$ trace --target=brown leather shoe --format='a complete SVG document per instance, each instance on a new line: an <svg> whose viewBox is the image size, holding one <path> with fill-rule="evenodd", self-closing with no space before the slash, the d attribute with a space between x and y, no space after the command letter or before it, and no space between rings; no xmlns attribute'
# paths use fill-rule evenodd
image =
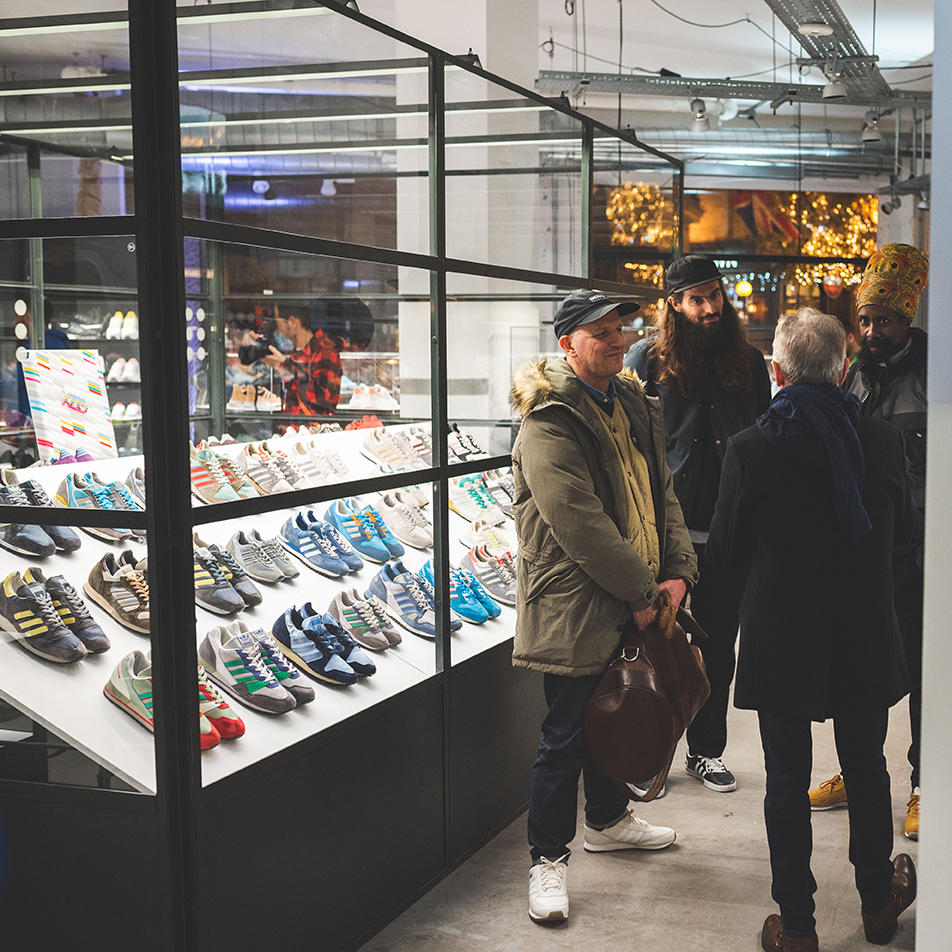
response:
<svg viewBox="0 0 952 952"><path fill-rule="evenodd" d="M772 914L767 917L764 923L762 933L762 947L765 952L818 952L818 937L814 936L807 938L795 938L784 934L782 928L782 921L780 915Z"/></svg>
<svg viewBox="0 0 952 952"><path fill-rule="evenodd" d="M866 940L873 944L885 944L891 941L897 930L899 915L909 907L916 898L917 890L917 877L914 862L908 854L898 854L894 860L894 872L892 880L893 896L888 906L879 913L872 915L862 912L862 918Z"/></svg>

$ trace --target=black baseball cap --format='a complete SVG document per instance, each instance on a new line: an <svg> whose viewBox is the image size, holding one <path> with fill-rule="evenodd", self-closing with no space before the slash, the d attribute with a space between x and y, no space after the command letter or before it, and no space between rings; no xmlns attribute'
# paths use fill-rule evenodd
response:
<svg viewBox="0 0 952 952"><path fill-rule="evenodd" d="M694 254L688 254L678 259L671 264L666 272L665 283L666 292L668 296L674 295L715 280L721 280L723 276L712 259L706 255Z"/></svg>
<svg viewBox="0 0 952 952"><path fill-rule="evenodd" d="M554 331L558 339L579 327L596 321L615 310L623 317L640 309L639 304L632 302L615 303L601 292L593 290L579 290L573 292L563 299L554 317Z"/></svg>

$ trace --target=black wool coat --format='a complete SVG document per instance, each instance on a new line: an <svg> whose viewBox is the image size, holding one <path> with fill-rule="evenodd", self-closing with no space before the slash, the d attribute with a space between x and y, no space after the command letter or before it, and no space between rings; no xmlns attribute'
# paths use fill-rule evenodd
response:
<svg viewBox="0 0 952 952"><path fill-rule="evenodd" d="M735 577L741 587L740 640L734 698L735 707L823 720L847 712L866 712L891 707L909 692L909 680L893 603L893 546L911 542L919 521L904 460L901 433L886 421L862 417L857 428L865 459L863 501L873 527L865 538L850 543L835 513L831 472L813 467L778 449L754 425L731 438L728 444L708 546L708 558Z"/></svg>

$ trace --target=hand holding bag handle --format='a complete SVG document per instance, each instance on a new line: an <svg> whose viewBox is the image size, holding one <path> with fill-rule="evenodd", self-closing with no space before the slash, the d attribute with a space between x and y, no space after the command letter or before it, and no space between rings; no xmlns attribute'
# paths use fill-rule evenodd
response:
<svg viewBox="0 0 952 952"><path fill-rule="evenodd" d="M628 637L619 655L612 661L586 705L583 723L586 746L590 757L597 768L615 781L630 799L647 801L655 798L663 787L679 740L711 691L699 649L690 644L667 595L663 593L658 618L641 633L631 618L626 626ZM646 794L638 796L631 788L630 784L643 783L646 778L654 778ZM699 631L695 622L685 613L693 629Z"/></svg>

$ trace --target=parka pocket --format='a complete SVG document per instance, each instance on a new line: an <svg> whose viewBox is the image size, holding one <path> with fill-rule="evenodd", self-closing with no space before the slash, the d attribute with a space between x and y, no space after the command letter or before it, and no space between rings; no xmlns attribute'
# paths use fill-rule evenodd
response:
<svg viewBox="0 0 952 952"><path fill-rule="evenodd" d="M536 562L523 556L520 551L520 572L519 583L524 594L524 603L528 604L543 594L554 597L570 597L583 594L594 585L592 579L573 561L567 557L556 561Z"/></svg>

